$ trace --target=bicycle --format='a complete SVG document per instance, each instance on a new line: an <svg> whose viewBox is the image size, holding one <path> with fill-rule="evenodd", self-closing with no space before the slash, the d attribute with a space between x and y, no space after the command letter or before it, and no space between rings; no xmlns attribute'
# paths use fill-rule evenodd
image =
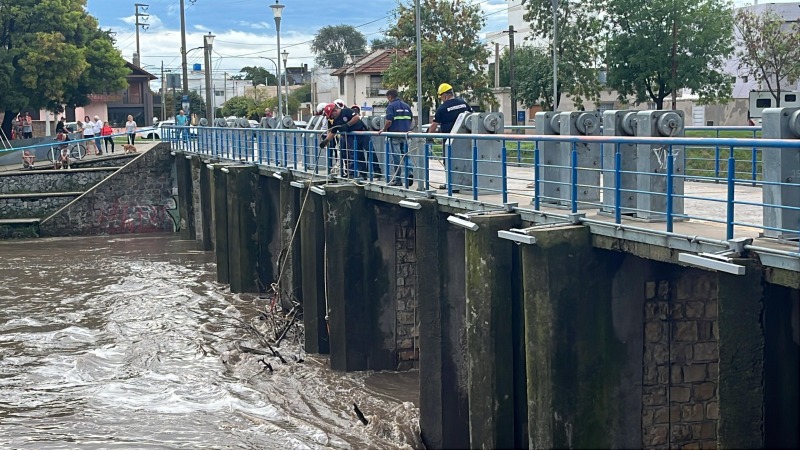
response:
<svg viewBox="0 0 800 450"><path fill-rule="evenodd" d="M78 142L70 142L62 143L64 142L51 146L51 147L48 153L48 158L52 164L56 164L60 159L62 149L66 146L70 158L77 160L81 160L86 156L87 152L86 146L82 143Z"/></svg>

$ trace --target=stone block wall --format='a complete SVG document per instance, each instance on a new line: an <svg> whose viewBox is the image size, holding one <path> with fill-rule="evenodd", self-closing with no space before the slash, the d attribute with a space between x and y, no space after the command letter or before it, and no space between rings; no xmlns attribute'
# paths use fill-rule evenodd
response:
<svg viewBox="0 0 800 450"><path fill-rule="evenodd" d="M65 192L82 192L97 184L111 174L117 168L99 169L82 170L78 169L57 171L53 170L15 172L0 175L0 194L46 193Z"/></svg>
<svg viewBox="0 0 800 450"><path fill-rule="evenodd" d="M417 301L416 288L417 284L416 243L415 226L412 219L404 219L395 225L396 247L396 257L395 261L397 278L396 283L397 319L397 332L398 370L407 370L417 367L419 357L417 317Z"/></svg>
<svg viewBox="0 0 800 450"><path fill-rule="evenodd" d="M642 414L643 448L671 448L692 449L717 448L717 426L719 414L717 383L719 371L719 338L717 320L717 297L716 280L711 272L691 269L679 271L678 279L661 279L647 282L645 286L645 304Z"/></svg>
<svg viewBox="0 0 800 450"><path fill-rule="evenodd" d="M0 219L35 218L43 218L54 212L76 198L78 194L70 196L49 196L45 195L37 196L4 197L0 198Z"/></svg>
<svg viewBox="0 0 800 450"><path fill-rule="evenodd" d="M133 161L87 191L80 197L45 220L40 225L41 236L91 235L164 232L176 230L176 205L174 197L175 179L172 168L173 161L168 144L163 143L140 155Z"/></svg>

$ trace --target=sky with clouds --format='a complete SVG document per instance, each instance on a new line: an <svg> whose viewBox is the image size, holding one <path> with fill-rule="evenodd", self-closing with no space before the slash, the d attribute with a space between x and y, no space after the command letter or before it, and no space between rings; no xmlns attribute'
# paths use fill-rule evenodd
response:
<svg viewBox="0 0 800 450"><path fill-rule="evenodd" d="M185 8L188 64L203 63L203 35L210 32L216 36L213 46L213 67L215 72L222 71L235 75L242 67L257 65L274 71L274 63L257 57L277 58L277 45L275 24L270 6L275 0L185 0ZM117 46L125 59L131 61L136 48L135 21L136 3L147 4L147 30L140 28L141 66L159 77L162 62L168 70L181 70L180 0L88 0L88 12L99 20L100 26L116 33ZM356 27L370 40L383 35L382 30L389 28L392 12L397 6L397 0L338 1L322 0L280 0L285 6L281 23L281 49L289 52L289 66L314 65L314 57L308 43L322 26L348 24ZM486 16L485 32L496 31L507 27L507 11L509 4L506 0L472 0L480 5ZM412 0L401 0L408 3Z"/></svg>
<svg viewBox="0 0 800 450"><path fill-rule="evenodd" d="M188 64L203 63L203 35L210 32L216 36L212 64L215 72L238 73L242 67L255 65L274 70L274 63L257 57L277 58L277 48L275 24L270 6L274 0L185 0L185 8ZM135 21L136 3L147 4L147 30L140 28L141 66L158 77L162 62L167 70L179 71L181 66L180 47L180 0L88 0L87 11L99 20L100 26L116 33L117 46L125 59L131 61L136 48ZM349 1L313 0L280 0L285 5L281 27L281 48L289 52L289 66L314 65L314 58L308 43L322 26L348 24L356 27L370 40L383 35L382 31L388 28L398 1L411 4L413 0L381 0ZM508 28L508 0L463 0L476 2L482 8L486 23L480 37ZM735 0L738 7L753 0ZM782 2L797 0L772 0Z"/></svg>

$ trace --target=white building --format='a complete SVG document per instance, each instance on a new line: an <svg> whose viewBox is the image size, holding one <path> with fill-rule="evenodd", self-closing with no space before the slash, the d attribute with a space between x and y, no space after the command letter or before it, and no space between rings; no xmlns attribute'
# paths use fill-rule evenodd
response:
<svg viewBox="0 0 800 450"><path fill-rule="evenodd" d="M356 104L362 107L362 111L371 111L363 107L383 109L387 102L385 95L388 88L383 85L383 75L399 51L394 49L381 49L373 52L343 67L332 72L331 76L338 78L338 98L342 98L348 105Z"/></svg>
<svg viewBox="0 0 800 450"><path fill-rule="evenodd" d="M766 86L759 86L758 82L750 77L742 70L738 69L739 63L737 58L733 57L726 62L725 66L727 72L736 77L736 81L734 85L732 98L737 99L749 99L749 92L755 90L767 90ZM800 21L800 2L792 2L790 3L774 3L756 4L742 7L741 9L751 10L760 14L767 10L771 10L784 19L786 28L790 27L792 22ZM800 79L793 83L784 82L781 87L787 90L800 90Z"/></svg>

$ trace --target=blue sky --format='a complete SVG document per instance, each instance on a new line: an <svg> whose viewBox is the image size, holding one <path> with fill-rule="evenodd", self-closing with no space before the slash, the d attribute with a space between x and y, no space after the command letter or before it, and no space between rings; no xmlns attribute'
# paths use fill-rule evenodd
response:
<svg viewBox="0 0 800 450"><path fill-rule="evenodd" d="M203 63L203 50L197 48L203 45L203 35L209 32L215 35L213 62L214 71L237 73L242 66L256 65L274 69L273 62L253 57L263 56L275 59L277 54L275 24L270 6L275 0L185 0L188 64ZM135 3L147 4L149 29L140 31L140 44L143 68L159 76L162 61L167 69L180 69L180 0L88 0L88 12L99 20L101 27L116 32L117 46L127 60L131 60L136 48L135 27ZM382 35L381 31L388 27L392 10L396 8L397 0L338 1L322 0L280 0L285 5L281 27L281 47L289 52L289 66L297 66L305 63L312 67L314 56L309 49L308 42L320 28L326 25L350 24L357 27L369 40ZM507 27L507 0L473 0L483 8L487 22L484 31L496 31Z"/></svg>
<svg viewBox="0 0 800 450"><path fill-rule="evenodd" d="M275 59L277 55L275 24L270 6L275 0L185 0L188 64L203 63L203 35L210 32L216 36L212 65L215 72L238 73L241 67L257 65L274 70L273 62L256 58L262 56ZM88 0L88 12L99 20L101 27L116 32L117 46L128 61L136 50L135 19L136 3L147 4L149 29L140 31L140 44L143 68L159 76L162 61L167 70L180 70L180 0ZM280 0L285 5L281 29L281 47L289 52L289 66L298 66L304 63L314 67L314 58L308 44L318 30L325 25L349 24L357 27L369 40L382 35L381 31L388 28L392 11L397 7L397 0L332 1L328 0ZM507 10L509 5L508 0L463 0L478 3L484 12L486 23L481 38L487 33L506 29L508 24ZM750 4L752 0L736 0L735 5ZM772 0L780 3L794 0ZM413 0L401 0L407 4Z"/></svg>

